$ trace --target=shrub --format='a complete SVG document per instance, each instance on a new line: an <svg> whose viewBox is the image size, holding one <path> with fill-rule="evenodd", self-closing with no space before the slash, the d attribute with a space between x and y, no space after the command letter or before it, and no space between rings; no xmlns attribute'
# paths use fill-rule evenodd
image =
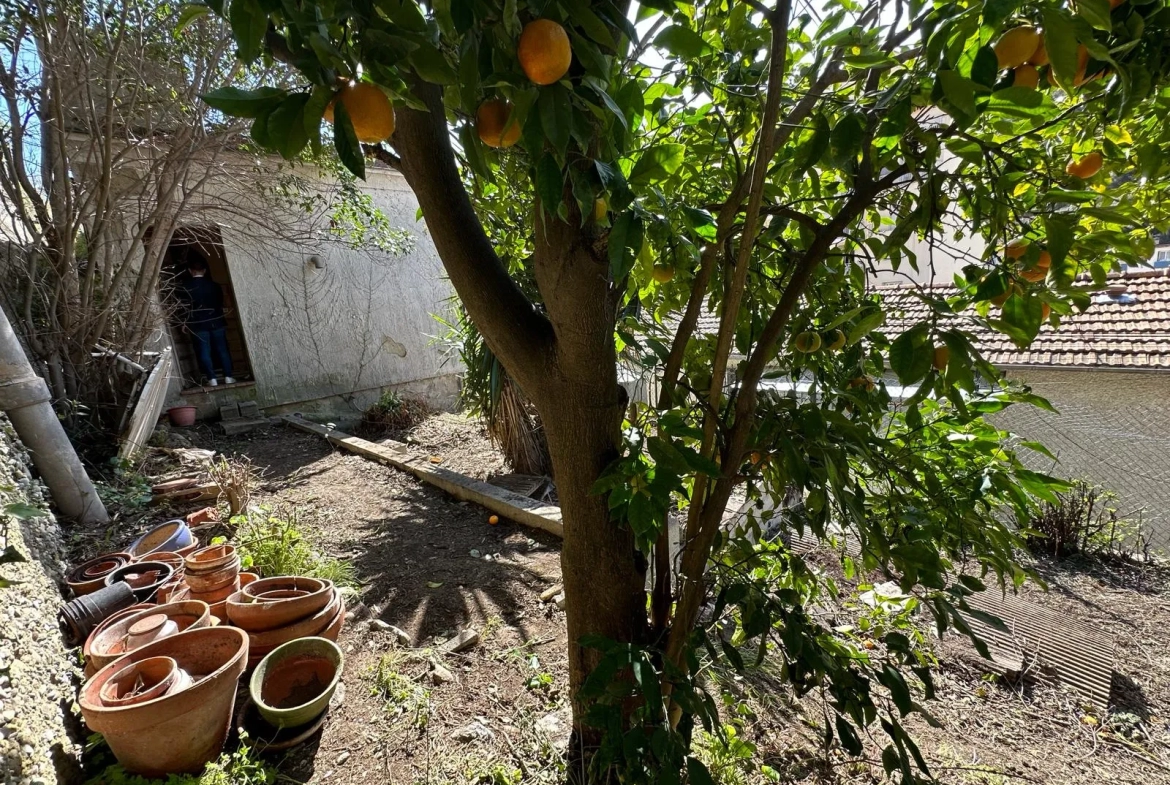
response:
<svg viewBox="0 0 1170 785"><path fill-rule="evenodd" d="M1032 518L1023 532L1027 546L1032 552L1062 558L1078 553L1130 557L1149 551L1149 536L1140 522L1119 514L1117 506L1118 498L1116 494L1083 480L1076 480L1067 491L1057 494L1057 503L1044 503L1038 515Z"/></svg>
<svg viewBox="0 0 1170 785"><path fill-rule="evenodd" d="M401 395L395 390L390 389L383 392L378 401L364 413L358 431L365 435L382 436L389 432L398 432L408 430L421 422L432 412L425 402L417 398Z"/></svg>
<svg viewBox="0 0 1170 785"><path fill-rule="evenodd" d="M237 527L236 542L243 568L256 570L263 576L295 575L333 581L338 587L358 585L355 570L349 562L326 556L313 547L304 536L299 511L294 507L284 507L274 512L264 507L253 507L245 514L234 517L231 523Z"/></svg>

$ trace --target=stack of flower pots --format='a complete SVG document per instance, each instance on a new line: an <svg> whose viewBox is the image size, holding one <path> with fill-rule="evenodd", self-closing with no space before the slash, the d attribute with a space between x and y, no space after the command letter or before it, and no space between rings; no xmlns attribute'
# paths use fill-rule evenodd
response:
<svg viewBox="0 0 1170 785"><path fill-rule="evenodd" d="M303 577L283 576L256 580L227 598L225 610L229 623L246 631L250 638L249 667L256 665L264 656L282 644L295 639L317 635L335 642L344 619L344 602L331 581Z"/></svg>
<svg viewBox="0 0 1170 785"><path fill-rule="evenodd" d="M152 641L106 665L84 684L79 699L82 714L89 729L102 734L119 763L128 771L150 777L160 777L175 773L196 773L220 754L230 726L239 678L244 671L248 660L248 635L229 626L192 629Z"/></svg>
<svg viewBox="0 0 1170 785"><path fill-rule="evenodd" d="M190 599L205 602L210 606L212 615L224 621L224 601L230 596L240 591L240 558L233 545L219 544L200 549L185 557L184 588L173 592L168 599L172 602Z"/></svg>

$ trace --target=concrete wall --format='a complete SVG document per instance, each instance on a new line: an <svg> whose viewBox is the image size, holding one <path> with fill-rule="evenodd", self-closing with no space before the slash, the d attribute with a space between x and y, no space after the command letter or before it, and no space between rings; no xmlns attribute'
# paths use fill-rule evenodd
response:
<svg viewBox="0 0 1170 785"><path fill-rule="evenodd" d="M1119 494L1119 512L1139 512L1154 532L1154 545L1170 550L1170 374L1095 370L1046 369L1008 369L1010 377L1029 383L1035 392L1053 403L1059 415L1018 404L993 417L996 424L1031 440L1039 441L1057 456L1059 464L1025 449L1031 466L1068 479L1084 479Z"/></svg>
<svg viewBox="0 0 1170 785"><path fill-rule="evenodd" d="M243 335L256 384L254 390L213 390L180 396L181 383L173 382L169 404L192 403L208 414L223 400L254 400L269 412L299 411L342 417L358 413L376 400L383 388L394 387L426 398L435 407L450 407L456 399L458 364L447 359L434 337L443 330L432 314L448 314L453 292L423 221L416 219L417 201L400 174L375 168L361 187L395 227L409 234L406 251L400 254L367 248L357 249L330 235L321 215L289 210L274 218L271 204L239 204L248 194L233 190L230 183L213 182L207 198L232 202L242 209L217 221L237 305Z"/></svg>

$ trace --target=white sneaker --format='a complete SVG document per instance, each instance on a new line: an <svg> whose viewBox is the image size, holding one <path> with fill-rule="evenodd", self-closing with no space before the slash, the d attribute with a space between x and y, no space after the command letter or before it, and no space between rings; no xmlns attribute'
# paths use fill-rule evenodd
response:
<svg viewBox="0 0 1170 785"><path fill-rule="evenodd" d="M225 376L224 381L225 384L232 384L236 383L235 377Z"/></svg>
<svg viewBox="0 0 1170 785"><path fill-rule="evenodd" d="M211 378L208 383L208 385L213 387L218 386L218 382L215 378Z"/></svg>

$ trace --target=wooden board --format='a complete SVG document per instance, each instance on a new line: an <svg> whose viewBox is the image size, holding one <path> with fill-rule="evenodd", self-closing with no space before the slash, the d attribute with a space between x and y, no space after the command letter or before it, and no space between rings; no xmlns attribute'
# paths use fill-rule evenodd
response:
<svg viewBox="0 0 1170 785"><path fill-rule="evenodd" d="M157 361L148 376L131 416L129 425L119 452L119 459L130 460L145 447L161 415L173 364L173 356L170 346L161 352Z"/></svg>
<svg viewBox="0 0 1170 785"><path fill-rule="evenodd" d="M321 436L341 448L412 474L422 481L444 490L459 499L476 503L507 519L563 537L563 527L560 507L545 504L524 496L437 466L424 456L413 456L405 444L391 441L383 444L374 443L323 425L310 422L296 415L286 415L282 419L291 426Z"/></svg>

